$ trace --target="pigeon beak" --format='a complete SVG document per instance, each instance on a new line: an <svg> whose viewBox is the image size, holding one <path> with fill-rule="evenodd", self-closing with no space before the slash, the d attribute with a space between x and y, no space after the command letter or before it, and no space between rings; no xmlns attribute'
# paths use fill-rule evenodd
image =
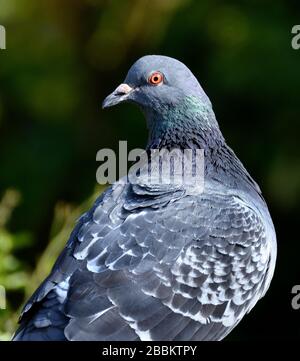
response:
<svg viewBox="0 0 300 361"><path fill-rule="evenodd" d="M131 92L133 91L133 88L131 87L127 84L123 83L116 88L114 92L107 96L104 100L102 106L103 109L116 105L126 100Z"/></svg>

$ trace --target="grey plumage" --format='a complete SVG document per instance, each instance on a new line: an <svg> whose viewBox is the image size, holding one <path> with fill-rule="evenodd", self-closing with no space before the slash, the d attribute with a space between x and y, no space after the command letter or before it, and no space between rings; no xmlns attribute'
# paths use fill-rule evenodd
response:
<svg viewBox="0 0 300 361"><path fill-rule="evenodd" d="M92 208L80 218L65 248L49 276L33 295L24 308L21 318L21 325L15 336L15 340L218 340L225 337L252 308L268 289L274 271L276 256L276 238L274 228L265 202L258 187L233 152L226 144L215 118L210 101L189 69L177 60L161 56L146 56L137 61L130 70L125 81L127 87L120 87L105 100L104 108L125 101L138 104L146 116L149 132L148 150L156 148L205 149L205 184L204 193L190 194L184 185L180 187L145 184L132 184L125 178L120 180L101 195ZM163 75L163 83L157 86L149 84L148 78L155 70Z"/></svg>

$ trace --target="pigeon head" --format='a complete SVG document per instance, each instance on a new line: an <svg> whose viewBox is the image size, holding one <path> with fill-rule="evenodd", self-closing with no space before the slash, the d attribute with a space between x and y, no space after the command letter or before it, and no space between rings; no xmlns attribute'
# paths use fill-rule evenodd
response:
<svg viewBox="0 0 300 361"><path fill-rule="evenodd" d="M136 104L146 111L154 111L156 110L160 112L164 109L174 107L179 104L187 97L195 97L205 103L210 104L209 100L199 83L193 74L184 64L177 60L166 56L150 55L141 58L133 64L128 73L123 84L119 85L114 92L107 97L103 103L103 108L110 107L125 102L131 102Z"/></svg>
<svg viewBox="0 0 300 361"><path fill-rule="evenodd" d="M123 83L116 88L115 91L106 98L103 103L103 108L110 107L125 102L137 104L141 109L145 115L149 130L149 134L148 147L185 147L190 148L195 146L199 148L205 148L207 144L212 148L219 139L222 143L223 138L220 131L209 99L196 78L188 68L184 64L177 60L166 56L150 55L141 58L131 67Z"/></svg>

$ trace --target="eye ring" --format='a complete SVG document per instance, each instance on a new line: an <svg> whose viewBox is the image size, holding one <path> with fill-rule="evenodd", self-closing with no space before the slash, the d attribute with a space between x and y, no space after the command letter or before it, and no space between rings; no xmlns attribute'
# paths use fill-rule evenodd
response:
<svg viewBox="0 0 300 361"><path fill-rule="evenodd" d="M149 75L148 82L149 84L157 86L158 85L162 83L164 79L164 77L162 73L158 71L153 72L150 76Z"/></svg>

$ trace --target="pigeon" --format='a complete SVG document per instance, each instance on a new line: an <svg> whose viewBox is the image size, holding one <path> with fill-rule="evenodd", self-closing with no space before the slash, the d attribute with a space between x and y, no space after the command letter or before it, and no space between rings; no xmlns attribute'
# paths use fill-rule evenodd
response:
<svg viewBox="0 0 300 361"><path fill-rule="evenodd" d="M249 174L233 151L226 143L215 117L210 100L191 71L180 61L166 56L148 55L136 61L130 69L124 82L103 101L103 109L125 102L136 104L145 116L149 133L146 151L181 149L202 150L204 161L204 187L191 186L187 183L177 184L155 184L142 177L142 181L131 182L128 176L121 178L104 191L89 210L79 219L64 249L57 260L51 272L25 305L20 318L20 325L13 340L166 341L188 341L223 340L266 293L274 273L277 252L274 226L265 201L257 184Z"/></svg>

